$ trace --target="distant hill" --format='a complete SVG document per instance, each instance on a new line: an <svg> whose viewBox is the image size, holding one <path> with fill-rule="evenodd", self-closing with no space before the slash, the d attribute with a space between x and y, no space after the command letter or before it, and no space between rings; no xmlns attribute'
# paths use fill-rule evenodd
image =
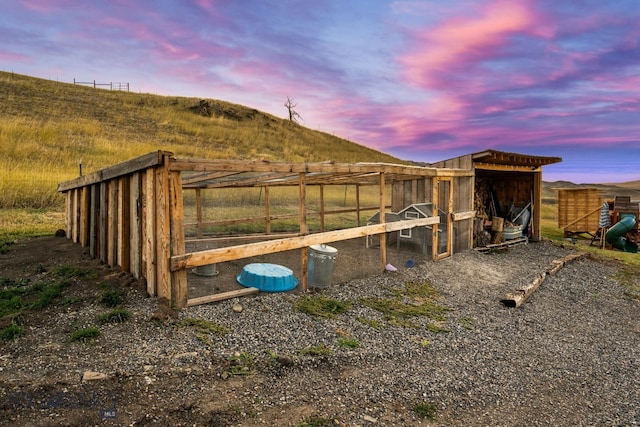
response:
<svg viewBox="0 0 640 427"><path fill-rule="evenodd" d="M605 184L577 184L567 181L562 181L546 182L543 182L543 198L547 201L555 198L557 193L556 189L577 188L596 188L601 190L604 198L608 200L613 200L615 196L629 196L634 201L640 201L640 181L632 181L623 183Z"/></svg>
<svg viewBox="0 0 640 427"><path fill-rule="evenodd" d="M622 183L620 183L604 184L623 188L636 189L640 189L640 180L635 180L637 181L633 181Z"/></svg>

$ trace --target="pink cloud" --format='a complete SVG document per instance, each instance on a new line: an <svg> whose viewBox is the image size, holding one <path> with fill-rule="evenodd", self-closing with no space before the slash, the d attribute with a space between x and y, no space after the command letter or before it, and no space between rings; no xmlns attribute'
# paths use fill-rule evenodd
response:
<svg viewBox="0 0 640 427"><path fill-rule="evenodd" d="M553 32L551 28L538 24L538 18L531 8L526 7L526 3L499 0L485 6L476 17L455 17L435 27L426 29L419 33L417 41L419 45L414 52L401 57L399 61L406 69L405 73L409 83L418 86L428 88L437 88L441 80L438 76L452 69L457 69L463 64L473 63L494 55L499 48L507 45L511 36L520 33L549 37Z"/></svg>
<svg viewBox="0 0 640 427"><path fill-rule="evenodd" d="M25 8L39 13L50 12L54 10L58 9L62 7L74 7L73 0L27 0L22 2L22 4Z"/></svg>
<svg viewBox="0 0 640 427"><path fill-rule="evenodd" d="M30 62L30 57L26 55L18 53L0 50L0 61L5 61L26 62Z"/></svg>

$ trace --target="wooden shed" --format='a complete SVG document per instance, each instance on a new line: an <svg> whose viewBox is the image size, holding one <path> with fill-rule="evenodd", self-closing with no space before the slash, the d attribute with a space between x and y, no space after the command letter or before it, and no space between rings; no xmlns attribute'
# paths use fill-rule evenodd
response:
<svg viewBox="0 0 640 427"><path fill-rule="evenodd" d="M473 170L475 179L472 187L460 191L460 185L455 197L465 197L472 198L477 217L490 220L495 216L507 220L511 219L524 209L528 209L530 213L530 218L526 236L533 240L538 240L541 236L540 231L542 196L542 167L563 161L558 157L536 156L490 150L486 150L431 164L434 168L455 168ZM464 243L456 240L456 248Z"/></svg>
<svg viewBox="0 0 640 427"><path fill-rule="evenodd" d="M168 152L158 151L60 184L58 190L66 196L66 229L68 237L88 248L91 255L112 266L117 266L138 278L146 278L148 294L168 299L173 306L184 307L223 299L257 291L251 288L191 299L187 297L187 271L198 267L283 251L298 250L301 269L301 289L307 289L308 246L376 235L380 238L379 271L383 271L387 261L386 233L414 228L433 226L433 259L450 256L453 252L470 248L472 243L472 228L474 215L472 191L474 170L444 167L437 168L378 163L299 163L235 160L181 159ZM264 207L260 219L267 225L260 241L244 242L241 235L229 245L188 252L185 217L186 192L195 202L195 234L190 240L209 239L201 233L207 226L203 212L202 193L207 190L259 188ZM298 231L284 236L270 231L270 222L278 216L270 210L270 189L290 186L296 193ZM431 203L437 215L386 223L383 218L379 224L359 225L360 214L366 210L391 211L398 212L410 204ZM324 188L337 185L356 189L354 206L341 210L327 211L323 198ZM358 214L358 222L355 227L326 231L323 226L325 216L349 210ZM359 199L360 189L364 186L377 188L377 206L361 206ZM319 188L319 210L312 212L308 206L308 189ZM307 220L310 215L320 216L320 232L310 233ZM442 248L437 244L439 228L446 236L447 242ZM213 221L217 226L247 220L242 218L231 221Z"/></svg>

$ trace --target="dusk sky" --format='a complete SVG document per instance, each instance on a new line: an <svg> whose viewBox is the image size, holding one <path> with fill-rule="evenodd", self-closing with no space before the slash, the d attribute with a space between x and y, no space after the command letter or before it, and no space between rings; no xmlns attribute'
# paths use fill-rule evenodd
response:
<svg viewBox="0 0 640 427"><path fill-rule="evenodd" d="M134 92L219 99L255 108L283 118L287 116L285 101L292 97L304 126L336 135L404 159L431 162L488 149L564 158L562 163L544 167L544 181L565 179L578 183L640 181L640 0L428 0L418 1L348 0L82 0L0 0L0 70L60 81L128 82Z"/></svg>

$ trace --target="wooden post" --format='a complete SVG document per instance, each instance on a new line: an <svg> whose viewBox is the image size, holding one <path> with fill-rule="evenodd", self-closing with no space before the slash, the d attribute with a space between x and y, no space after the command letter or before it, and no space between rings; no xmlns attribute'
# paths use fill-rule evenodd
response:
<svg viewBox="0 0 640 427"><path fill-rule="evenodd" d="M123 271L130 272L130 234L131 228L129 206L129 193L128 176L123 176L118 179L118 231L117 262Z"/></svg>
<svg viewBox="0 0 640 427"><path fill-rule="evenodd" d="M87 247L89 242L89 233L90 205L89 198L90 188L87 186L83 186L80 190L80 202L78 211L79 215L79 242L82 247Z"/></svg>
<svg viewBox="0 0 640 427"><path fill-rule="evenodd" d="M533 241L538 241L541 237L540 224L541 226L541 209L542 187L542 171L540 170L533 173L534 177L532 200L531 199L532 207L532 214L530 219L531 229L531 236Z"/></svg>
<svg viewBox="0 0 640 427"><path fill-rule="evenodd" d="M149 168L144 172L143 209L143 222L144 226L143 235L143 258L144 274L147 284L147 291L150 296L157 296L157 263L156 258L157 254L156 250L156 219L155 188L156 174L154 168Z"/></svg>
<svg viewBox="0 0 640 427"><path fill-rule="evenodd" d="M324 185L320 183L320 201L319 199L320 207L320 231L323 232L325 231L325 211L324 190Z"/></svg>
<svg viewBox="0 0 640 427"><path fill-rule="evenodd" d="M270 191L269 186L265 186L264 188L265 194L265 207L266 229L266 234L270 234L271 232L271 225L270 204L271 204Z"/></svg>
<svg viewBox="0 0 640 427"><path fill-rule="evenodd" d="M437 177L433 177L431 182L432 186L432 206L434 217L439 215L438 207L439 197L439 190L438 185L439 185ZM438 225L434 225L432 228L432 260L437 260L438 256L439 239L438 238Z"/></svg>
<svg viewBox="0 0 640 427"><path fill-rule="evenodd" d="M169 172L170 198L170 226L171 248L171 256L185 254L184 222L183 195L181 177L180 172ZM187 271L183 269L171 273L172 302L178 308L183 308L187 307Z"/></svg>
<svg viewBox="0 0 640 427"><path fill-rule="evenodd" d="M72 239L72 226L73 222L72 218L73 210L73 194L74 194L73 190L65 191L65 216L66 236L68 239Z"/></svg>
<svg viewBox="0 0 640 427"><path fill-rule="evenodd" d="M300 181L299 186L300 220L300 234L304 235L308 234L308 228L306 218L306 174L303 172L299 174L299 179Z"/></svg>
<svg viewBox="0 0 640 427"><path fill-rule="evenodd" d="M300 215L300 235L307 235L308 231L306 219L306 173L299 173L299 193ZM302 291L308 291L308 250L306 246L300 249L301 263L301 275L300 286Z"/></svg>
<svg viewBox="0 0 640 427"><path fill-rule="evenodd" d="M79 212L79 191L81 191L77 188L72 190L72 203L71 207L72 211L71 220L71 236L74 243L78 243L78 234Z"/></svg>
<svg viewBox="0 0 640 427"><path fill-rule="evenodd" d="M116 179L111 179L108 183L108 237L107 260L108 266L115 267L117 264L118 221L118 183Z"/></svg>
<svg viewBox="0 0 640 427"><path fill-rule="evenodd" d="M89 214L89 235L88 239L89 247L89 252L92 258L96 258L98 251L98 231L99 211L98 188L99 184L92 184L90 187Z"/></svg>
<svg viewBox="0 0 640 427"><path fill-rule="evenodd" d="M361 216L360 211L360 185L356 183L356 212L357 218L356 223L358 227L361 225L361 221L360 216Z"/></svg>
<svg viewBox="0 0 640 427"><path fill-rule="evenodd" d="M385 215L385 205L386 207L385 198L385 184L385 176L384 172L381 172L379 178L379 202L380 220L380 224L384 224L386 222ZM387 263L386 243L387 241L386 237L386 232L380 233L380 271L384 271Z"/></svg>
<svg viewBox="0 0 640 427"><path fill-rule="evenodd" d="M155 196L155 202L156 210L155 214L157 219L155 233L156 246L157 288L157 294L159 298L164 298L168 301L171 301L171 277L169 267L169 260L171 255L170 240L169 183L168 164L168 159L165 159L163 166L156 169Z"/></svg>
<svg viewBox="0 0 640 427"><path fill-rule="evenodd" d="M195 189L196 209L196 219L197 237L201 239L203 235L202 232L202 223L203 219L202 214L202 204L201 191L200 187Z"/></svg>
<svg viewBox="0 0 640 427"><path fill-rule="evenodd" d="M99 185L100 210L99 227L99 255L101 263L107 264L108 243L107 245L108 237L108 182L101 182Z"/></svg>
<svg viewBox="0 0 640 427"><path fill-rule="evenodd" d="M418 184L416 179L410 181L411 189L411 204L415 204L418 203Z"/></svg>
<svg viewBox="0 0 640 427"><path fill-rule="evenodd" d="M129 207L130 229L130 270L133 276L137 279L141 277L141 230L142 226L141 217L141 210L140 189L141 181L139 172L135 172L130 176L129 187Z"/></svg>

